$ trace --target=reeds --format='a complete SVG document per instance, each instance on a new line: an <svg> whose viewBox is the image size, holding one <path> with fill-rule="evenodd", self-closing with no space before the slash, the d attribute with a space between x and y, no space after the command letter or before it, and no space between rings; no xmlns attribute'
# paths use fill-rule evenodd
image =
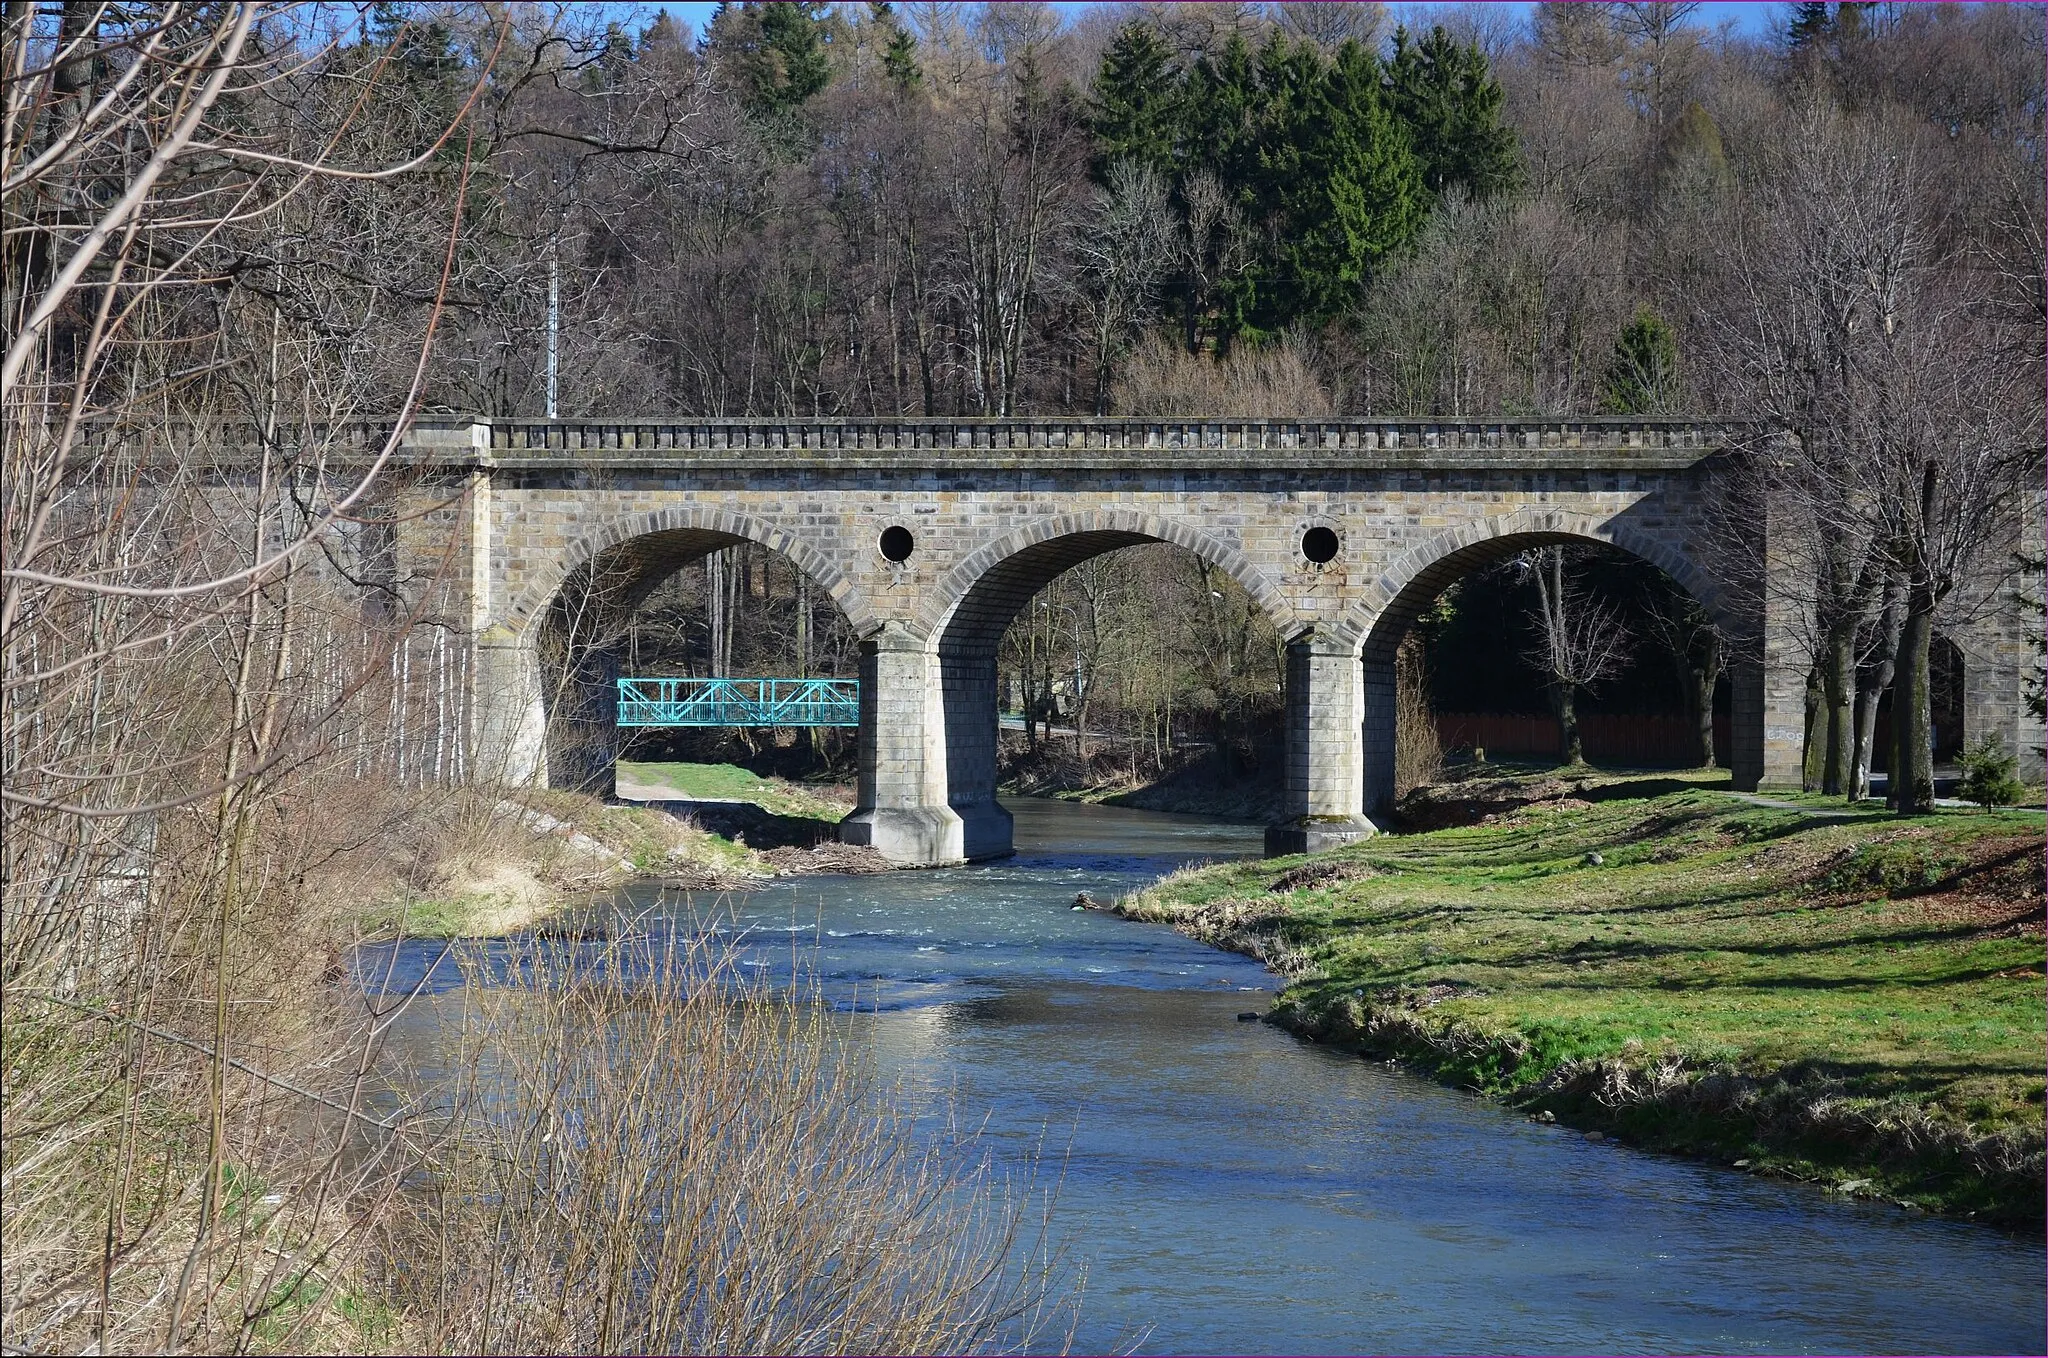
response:
<svg viewBox="0 0 2048 1358"><path fill-rule="evenodd" d="M739 972L732 949L707 930L669 930L654 930L597 943L534 939L508 957L475 951L466 961L476 979L448 1024L433 1083L415 1086L416 1096L445 1095L442 1129L422 1183L406 1194L424 1210L391 1234L381 1263L423 1346L437 1352L954 1353L1038 1349L1057 1342L1076 1296L1025 1207L969 1140L932 1127L877 1079L844 1024L813 992L781 997Z"/></svg>

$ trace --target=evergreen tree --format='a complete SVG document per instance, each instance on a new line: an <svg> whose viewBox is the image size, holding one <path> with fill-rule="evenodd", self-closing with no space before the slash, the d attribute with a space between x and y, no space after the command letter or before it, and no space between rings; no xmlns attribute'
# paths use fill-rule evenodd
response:
<svg viewBox="0 0 2048 1358"><path fill-rule="evenodd" d="M390 62L388 78L380 82L372 95L380 104L402 90L404 109L393 115L437 136L456 115L463 101L466 72L449 27L437 18L421 18L404 5L380 0L369 9L364 26L367 53L371 59ZM450 139L441 152L442 160L457 159L462 154L459 140Z"/></svg>
<svg viewBox="0 0 2048 1358"><path fill-rule="evenodd" d="M1413 41L1405 27L1396 28L1394 53L1387 69L1388 94L1395 114L1407 128L1426 187L1439 198L1454 185L1462 185L1473 198L1481 199L1515 188L1521 176L1515 134L1502 120L1504 94L1478 44L1460 45L1440 25L1419 42Z"/></svg>
<svg viewBox="0 0 2048 1358"><path fill-rule="evenodd" d="M1152 24L1134 21L1118 31L1105 54L1094 84L1089 119L1096 149L1091 168L1098 182L1107 183L1108 166L1126 159L1161 173L1172 171L1183 108L1179 78L1171 67L1173 52Z"/></svg>
<svg viewBox="0 0 2048 1358"><path fill-rule="evenodd" d="M1209 171L1234 190L1247 184L1254 175L1258 129L1258 78L1252 53L1240 35L1233 33L1219 54L1204 54L1194 65L1184 85L1181 123L1185 169Z"/></svg>
<svg viewBox="0 0 2048 1358"><path fill-rule="evenodd" d="M896 21L891 4L886 0L872 0L870 20L880 26L887 36L881 58L883 69L892 85L902 92L914 91L922 85L923 74L916 55L917 40Z"/></svg>
<svg viewBox="0 0 2048 1358"><path fill-rule="evenodd" d="M1189 295L1188 340L1192 349L1198 340L1200 312L1211 314L1220 346L1247 327L1256 293L1247 234L1259 221L1258 180L1259 123L1262 105L1253 55L1241 36L1233 33L1219 52L1203 54L1184 81L1181 120L1182 166L1186 175L1201 173L1213 177L1236 216L1197 245L1204 253L1200 271L1210 281L1206 294L1191 286Z"/></svg>
<svg viewBox="0 0 2048 1358"><path fill-rule="evenodd" d="M408 80L447 80L460 73L463 63L455 51L451 31L437 18L421 18L410 13L407 6L387 0L378 0L371 8L368 21L368 36L372 45L390 51Z"/></svg>
<svg viewBox="0 0 2048 1358"><path fill-rule="evenodd" d="M641 34L638 44L638 55L658 54L672 60L685 52L686 30L664 9L659 11Z"/></svg>
<svg viewBox="0 0 2048 1358"><path fill-rule="evenodd" d="M754 111L772 116L791 113L826 86L831 74L825 46L826 6L805 0L745 0L738 7L721 3L709 26L709 45L744 90L747 104Z"/></svg>
<svg viewBox="0 0 2048 1358"><path fill-rule="evenodd" d="M1793 13L1787 34L1787 47L1796 56L1808 52L1823 50L1832 36L1833 26L1829 5L1823 0L1802 0L1793 6Z"/></svg>
<svg viewBox="0 0 2048 1358"><path fill-rule="evenodd" d="M1676 338L1672 328L1645 304L1619 335L1605 381L1604 407L1616 414L1666 414L1678 394L1678 355Z"/></svg>
<svg viewBox="0 0 2048 1358"><path fill-rule="evenodd" d="M1669 126L1659 147L1658 188L1663 196L1723 193L1733 188L1734 178L1717 124L1699 102L1689 102L1681 116Z"/></svg>
<svg viewBox="0 0 2048 1358"><path fill-rule="evenodd" d="M1347 41L1329 64L1304 43L1296 60L1287 64L1286 77L1270 94L1287 102L1289 152L1274 155L1276 200L1284 226L1279 249L1279 285L1258 318L1271 329L1300 319L1319 324L1347 313L1380 260L1412 243L1426 216L1425 192L1417 161L1383 94L1381 64L1362 45Z"/></svg>

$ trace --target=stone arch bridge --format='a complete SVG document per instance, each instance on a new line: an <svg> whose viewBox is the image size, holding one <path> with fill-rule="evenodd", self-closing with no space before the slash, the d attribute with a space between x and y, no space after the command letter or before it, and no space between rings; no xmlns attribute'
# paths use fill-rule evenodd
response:
<svg viewBox="0 0 2048 1358"><path fill-rule="evenodd" d="M408 495L440 500L444 511L402 518L396 551L418 561L453 562L446 610L472 633L478 746L497 751L508 779L609 786L613 665L550 673L564 635L602 633L676 569L718 548L750 541L782 554L836 602L862 640L858 805L840 833L903 864L946 864L1010 851L1010 817L996 804L997 645L1009 622L1043 584L1091 555L1149 541L1183 546L1239 581L1286 639L1287 819L1268 833L1269 850L1316 848L1363 836L1394 794L1394 650L1412 617L1443 587L1474 567L1534 545L1571 541L1606 543L1657 564L1739 638L1732 668L1732 769L1738 788L1799 785L1807 662L1771 593L1734 584L1767 549L1765 526L1721 494L1736 435L1730 426L1650 419L1546 421L1045 419L647 421L422 420L407 436ZM2011 627L1968 642L1968 723L2039 759L2038 729L2024 714L2022 644ZM908 531L909 555L892 561L882 549L886 529Z"/></svg>

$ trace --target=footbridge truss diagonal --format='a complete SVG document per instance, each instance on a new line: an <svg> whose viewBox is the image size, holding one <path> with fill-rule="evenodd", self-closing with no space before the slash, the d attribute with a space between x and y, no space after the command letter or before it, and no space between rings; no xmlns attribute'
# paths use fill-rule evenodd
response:
<svg viewBox="0 0 2048 1358"><path fill-rule="evenodd" d="M618 678L617 725L623 727L854 727L859 725L859 681L852 679L813 678L795 679L764 678Z"/></svg>

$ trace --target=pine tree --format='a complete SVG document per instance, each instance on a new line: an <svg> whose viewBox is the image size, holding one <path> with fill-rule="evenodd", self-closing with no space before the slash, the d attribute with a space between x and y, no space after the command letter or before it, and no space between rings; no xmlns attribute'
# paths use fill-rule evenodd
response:
<svg viewBox="0 0 2048 1358"><path fill-rule="evenodd" d="M1105 53L1095 81L1090 110L1090 127L1096 147L1092 168L1097 181L1107 183L1108 167L1126 159L1164 174L1172 171L1182 112L1180 80L1171 67L1173 52L1152 24L1134 21L1118 31Z"/></svg>
<svg viewBox="0 0 2048 1358"><path fill-rule="evenodd" d="M1185 167L1206 170L1236 191L1254 177L1258 135L1257 110L1261 104L1253 55L1241 36L1233 32L1220 53L1202 55L1194 65L1184 85L1182 119Z"/></svg>
<svg viewBox="0 0 2048 1358"><path fill-rule="evenodd" d="M1606 377L1604 406L1615 414L1666 414L1678 394L1678 349L1673 329L1645 304L1619 335Z"/></svg>
<svg viewBox="0 0 2048 1358"><path fill-rule="evenodd" d="M1460 45L1440 25L1419 42L1412 41L1406 27L1396 29L1394 54L1388 66L1388 95L1395 114L1408 130L1426 187L1438 198L1456 184L1479 200L1515 188L1520 180L1520 164L1514 132L1502 120L1504 94L1478 44Z"/></svg>
<svg viewBox="0 0 2048 1358"><path fill-rule="evenodd" d="M454 118L461 105L465 66L448 26L436 18L415 16L405 5L380 0L370 8L364 27L369 51L380 60L388 52L394 79L377 90L378 99L403 87L422 128L432 126L438 131ZM442 150L443 160L460 156L460 144L452 139Z"/></svg>
<svg viewBox="0 0 2048 1358"><path fill-rule="evenodd" d="M755 111L773 116L792 112L825 87L831 76L825 45L826 6L805 0L747 0L737 7L722 3L709 25L709 44L716 57L726 64L745 93L747 105Z"/></svg>
<svg viewBox="0 0 2048 1358"><path fill-rule="evenodd" d="M917 40L896 21L891 4L886 0L872 0L870 20L880 26L887 36L881 59L884 71L894 88L906 93L921 87L924 75L916 56Z"/></svg>
<svg viewBox="0 0 2048 1358"><path fill-rule="evenodd" d="M1292 81L1274 94L1298 100L1292 121L1293 156L1274 161L1287 172L1275 185L1284 228L1279 263L1284 284L1275 290L1275 307L1261 307L1261 319L1271 326L1302 320L1317 324L1338 318L1351 308L1379 261L1412 243L1426 216L1425 193L1418 163L1383 94L1381 63L1359 44L1346 41L1332 61L1317 71L1313 83Z"/></svg>
<svg viewBox="0 0 2048 1358"><path fill-rule="evenodd" d="M1822 0L1802 0L1793 6L1793 14L1787 33L1787 46L1794 55L1824 49L1832 35L1834 26L1830 13L1830 6Z"/></svg>

